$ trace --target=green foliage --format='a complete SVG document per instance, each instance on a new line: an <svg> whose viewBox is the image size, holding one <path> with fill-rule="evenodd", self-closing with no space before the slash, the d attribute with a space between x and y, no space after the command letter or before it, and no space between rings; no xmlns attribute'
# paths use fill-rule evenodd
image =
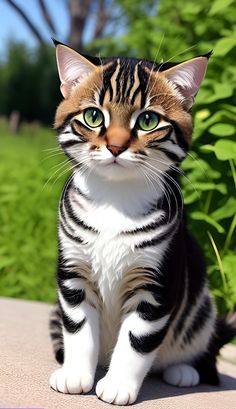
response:
<svg viewBox="0 0 236 409"><path fill-rule="evenodd" d="M119 39L110 37L93 45L95 49L100 47L100 54L127 55L142 57L158 61L181 61L207 52L213 48L213 55L210 59L206 78L196 100L194 111L195 128L193 138L193 152L190 152L183 165L186 175L182 180L189 228L201 244L207 258L210 284L220 312L234 309L236 302L236 253L235 226L236 200L235 196L236 176L235 166L236 162L235 122L236 108L236 73L235 69L236 47L236 27L235 23L236 3L231 0L216 0L212 2L208 0L189 0L183 4L182 0L161 0L155 10L155 2L149 1L148 6L144 9L140 2L132 1L132 5L124 0L118 0L120 5L126 13L129 27L126 33ZM130 7L136 5L136 10L133 14Z"/></svg>
<svg viewBox="0 0 236 409"><path fill-rule="evenodd" d="M13 137L1 128L0 153L0 223L1 227L0 244L0 295L49 301L55 301L55 281L57 242L57 210L59 198L65 176L56 180L58 173L58 164L62 162L62 155L55 151L45 151L49 146L54 148L56 139L52 132L27 127L19 137ZM50 152L52 157L47 159Z"/></svg>
<svg viewBox="0 0 236 409"><path fill-rule="evenodd" d="M55 52L52 47L46 48L44 47L33 50L29 50L24 44L14 43L10 43L7 57L5 62L0 62L0 115L8 116L14 110L19 111L22 120L32 121L36 120L49 125L52 125L56 105L61 100L58 76L55 59Z"/></svg>

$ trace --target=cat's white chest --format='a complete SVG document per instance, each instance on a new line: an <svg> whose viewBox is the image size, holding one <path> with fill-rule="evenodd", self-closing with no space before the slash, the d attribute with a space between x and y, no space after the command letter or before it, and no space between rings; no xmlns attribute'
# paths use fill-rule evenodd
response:
<svg viewBox="0 0 236 409"><path fill-rule="evenodd" d="M97 226L100 231L93 244L90 248L90 255L93 279L97 284L100 293L104 304L111 306L115 304L119 285L125 272L132 262L133 259L132 252L129 241L122 237L121 232L125 224L125 217L114 209L109 208L103 212L99 209L93 214L93 218L97 216Z"/></svg>

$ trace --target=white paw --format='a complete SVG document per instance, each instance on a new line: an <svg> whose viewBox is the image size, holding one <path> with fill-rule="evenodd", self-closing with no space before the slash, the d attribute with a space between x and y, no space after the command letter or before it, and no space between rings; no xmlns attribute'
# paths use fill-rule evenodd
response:
<svg viewBox="0 0 236 409"><path fill-rule="evenodd" d="M134 403L137 397L138 393L138 389L137 385L133 384L125 379L123 380L116 379L108 376L106 376L97 383L96 388L96 393L99 398L105 402L114 404L119 405L128 405Z"/></svg>
<svg viewBox="0 0 236 409"><path fill-rule="evenodd" d="M78 374L78 371L70 371L66 370L62 367L53 372L51 376L49 381L51 388L59 392L70 394L76 394L87 393L92 389L94 381L94 377L89 373L85 373L82 375Z"/></svg>
<svg viewBox="0 0 236 409"><path fill-rule="evenodd" d="M181 387L187 387L194 386L198 385L200 380L199 375L196 369L189 365L185 364L177 364L169 367L165 370L163 374L163 378L168 384Z"/></svg>

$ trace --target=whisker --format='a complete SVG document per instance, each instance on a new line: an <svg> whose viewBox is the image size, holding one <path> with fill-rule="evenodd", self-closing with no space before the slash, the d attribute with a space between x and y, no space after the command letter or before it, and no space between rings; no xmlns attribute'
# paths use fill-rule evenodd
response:
<svg viewBox="0 0 236 409"><path fill-rule="evenodd" d="M168 219L170 220L171 209L170 204L170 197L168 192L169 186L166 185L165 181L162 177L162 172L160 171L156 173L151 169L146 166L147 165L147 163L143 163L143 166L145 166L149 176L155 181L157 180L153 178L155 177L154 176L158 178L162 183L163 187L166 186L167 190L161 188L162 191L167 201L168 205ZM151 175L150 173L151 171Z"/></svg>
<svg viewBox="0 0 236 409"><path fill-rule="evenodd" d="M148 81L146 86L145 93L146 93L149 86L150 81L152 73L153 73L154 67L156 63L157 58L159 54L163 41L164 41L165 34L164 32L161 40L157 51L155 57L153 61L153 64L151 69L149 75Z"/></svg>
<svg viewBox="0 0 236 409"><path fill-rule="evenodd" d="M191 46L180 52L171 57L162 63L160 65L158 68L157 72L156 72L157 74L160 73L160 70L165 63L169 62L179 56L185 53L191 49L195 48L198 45L196 44L192 46ZM154 83L150 91L150 93L151 93L156 84L156 83L158 79L158 75L156 75L156 77L154 81Z"/></svg>

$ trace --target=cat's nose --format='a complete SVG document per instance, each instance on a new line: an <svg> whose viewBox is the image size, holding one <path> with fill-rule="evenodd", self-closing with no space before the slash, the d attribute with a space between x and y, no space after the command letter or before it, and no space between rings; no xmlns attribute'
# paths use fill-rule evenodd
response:
<svg viewBox="0 0 236 409"><path fill-rule="evenodd" d="M115 157L119 155L128 148L120 145L107 145L107 148Z"/></svg>

